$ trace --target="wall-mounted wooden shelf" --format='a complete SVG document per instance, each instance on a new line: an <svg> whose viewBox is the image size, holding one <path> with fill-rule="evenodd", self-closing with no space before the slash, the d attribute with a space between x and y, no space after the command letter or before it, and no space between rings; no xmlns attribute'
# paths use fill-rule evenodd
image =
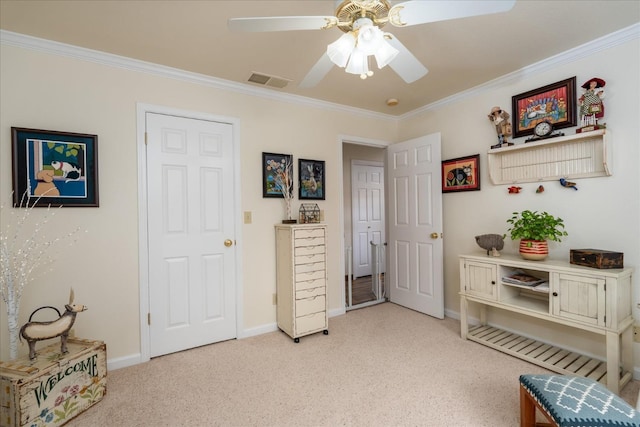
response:
<svg viewBox="0 0 640 427"><path fill-rule="evenodd" d="M612 175L610 160L610 137L606 130L595 131L560 137L495 149L488 150L488 165L490 177L493 184L510 184L557 180L561 178L570 179L595 177Z"/></svg>

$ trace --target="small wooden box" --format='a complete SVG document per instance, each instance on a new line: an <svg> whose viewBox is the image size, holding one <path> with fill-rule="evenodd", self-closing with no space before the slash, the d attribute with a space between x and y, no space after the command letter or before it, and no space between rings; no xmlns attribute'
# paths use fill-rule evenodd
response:
<svg viewBox="0 0 640 427"><path fill-rule="evenodd" d="M60 338L53 344L37 350L36 360L32 362L25 356L9 362L0 362L0 427L45 426L60 426L101 400L106 392L107 371L106 366L106 346L103 342L73 338L69 338L67 343L68 354L60 354Z"/></svg>
<svg viewBox="0 0 640 427"><path fill-rule="evenodd" d="M604 250L592 249L570 249L570 263L572 264L601 269L610 269L623 268L623 253Z"/></svg>

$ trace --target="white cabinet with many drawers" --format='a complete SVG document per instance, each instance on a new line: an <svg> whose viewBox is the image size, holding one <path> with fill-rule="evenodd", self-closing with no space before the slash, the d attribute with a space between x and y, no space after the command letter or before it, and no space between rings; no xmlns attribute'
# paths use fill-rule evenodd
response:
<svg viewBox="0 0 640 427"><path fill-rule="evenodd" d="M327 277L326 270L326 226L321 224L284 224L276 226L277 322L279 328L293 338L295 342L299 342L299 337L322 331L328 335L327 303L326 286Z"/></svg>

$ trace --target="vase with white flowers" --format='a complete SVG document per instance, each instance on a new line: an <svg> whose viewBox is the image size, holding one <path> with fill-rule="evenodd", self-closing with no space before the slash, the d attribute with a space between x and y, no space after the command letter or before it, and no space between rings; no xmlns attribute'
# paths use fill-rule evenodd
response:
<svg viewBox="0 0 640 427"><path fill-rule="evenodd" d="M285 211L286 218L281 223L296 223L296 219L292 219L291 206L293 199L293 185L294 187L293 178L293 165L290 157L284 157L279 163L272 159L267 167L273 172L274 180L276 187L282 194L284 199L286 212Z"/></svg>

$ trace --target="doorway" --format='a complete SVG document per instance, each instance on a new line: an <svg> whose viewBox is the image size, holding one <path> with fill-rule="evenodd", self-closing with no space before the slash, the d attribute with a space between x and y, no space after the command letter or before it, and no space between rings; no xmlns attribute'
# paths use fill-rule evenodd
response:
<svg viewBox="0 0 640 427"><path fill-rule="evenodd" d="M346 310L379 303L387 300L437 318L444 318L443 248L442 237L441 151L441 137L438 132L394 144L341 138L341 149L343 172L343 196L344 266L345 278L344 297ZM372 155L382 152L386 172L387 196L389 208L385 219L388 245L383 247L386 272L384 279L384 299L366 302L355 307L349 304L348 284L351 279L351 237L352 233L351 214L351 183L347 183L351 176L350 166L352 150L365 150L373 147Z"/></svg>
<svg viewBox="0 0 640 427"><path fill-rule="evenodd" d="M385 195L384 162L386 154L386 147L382 147L349 143L343 143L343 179L344 207L343 211L345 228L344 238L345 250L345 306L347 310L364 307L386 301L386 294L384 284L385 262Z"/></svg>

